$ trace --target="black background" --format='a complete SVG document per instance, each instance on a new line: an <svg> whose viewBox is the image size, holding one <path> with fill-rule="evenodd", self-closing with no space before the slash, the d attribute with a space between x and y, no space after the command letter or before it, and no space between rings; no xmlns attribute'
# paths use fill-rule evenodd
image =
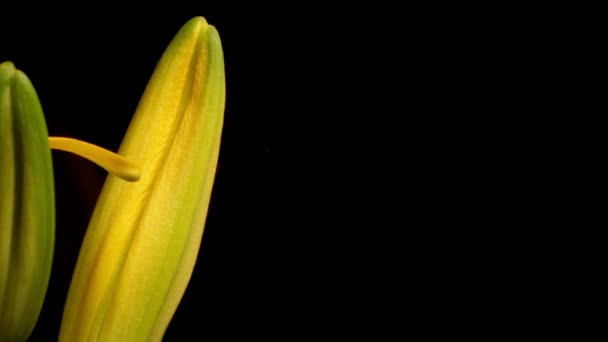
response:
<svg viewBox="0 0 608 342"><path fill-rule="evenodd" d="M534 37L526 27L528 8L497 9L429 4L427 9L382 9L365 3L332 9L309 2L304 5L268 5L203 4L196 7L164 4L155 15L70 7L46 16L0 9L0 61L11 60L29 75L40 96L51 134L77 137L116 150L157 60L175 33L190 17L201 15L218 28L224 47L227 83L227 105L218 172L201 251L192 280L166 336L166 340L230 339L238 337L291 340L301 337L342 337L370 331L375 341L392 324L403 333L447 333L453 336L453 330L477 331L482 321L514 322L492 314L506 307L500 302L512 289L503 285L513 271L503 266L522 253L515 247L530 234L511 233L513 227L528 231L520 207L538 208L539 196L528 196L538 180L530 175L542 150L528 148L529 131L536 135L537 108L526 103L543 87L534 79L548 58L534 50L546 33ZM53 152L57 190L57 251L47 300L32 341L53 340L59 328L62 308L78 249L105 174L98 166L68 154ZM514 318L531 311L521 304Z"/></svg>
<svg viewBox="0 0 608 342"><path fill-rule="evenodd" d="M0 13L0 61L10 60L28 75L37 91L45 114L50 135L75 137L113 150L117 150L150 76L163 51L182 25L192 17L200 15L217 28L222 40L226 64L227 100L219 164L203 241L191 282L165 337L167 341L223 336L221 340L236 336L282 338L312 334L320 328L332 326L333 314L340 302L341 289L332 289L326 276L334 273L333 264L314 266L329 245L325 242L334 221L319 221L322 202L332 202L328 195L313 200L306 196L314 194L313 177L329 168L321 156L340 157L318 147L324 133L309 130L331 121L325 116L328 107L317 100L331 94L321 76L326 64L334 62L321 50L322 15L311 16L304 9L268 8L202 4L197 7L190 6L162 8L155 14L79 8L54 9L46 14L3 9ZM30 341L54 340L58 334L64 302L82 238L106 174L104 170L85 160L63 152L53 151L57 217L55 255L49 288L39 321ZM331 300L320 305L319 295L328 291L336 293ZM318 151L319 161L311 163Z"/></svg>
<svg viewBox="0 0 608 342"><path fill-rule="evenodd" d="M430 4L431 10L379 8L366 3L332 8L315 3L264 6L206 2L196 6L173 3L129 13L101 8L54 8L46 15L0 9L0 61L11 60L31 78L41 100L51 135L73 136L116 151L156 63L175 33L189 19L200 14L218 28L223 44L226 67L227 95L225 121L217 175L200 254L189 286L166 335L166 340L228 340L232 338L292 340L299 338L362 336L367 331L375 341L393 325L406 335L419 328L425 333L443 331L436 318L459 321L462 306L448 301L463 298L457 283L467 287L472 277L463 271L478 255L469 251L477 235L474 229L464 233L457 225L471 226L471 216L482 223L479 212L491 214L496 202L487 199L496 192L493 166L487 156L497 155L490 137L500 135L501 119L495 114L512 100L496 100L495 80L502 82L505 63L494 61L504 48L489 50L488 42L503 43L486 24L473 21L440 4ZM59 329L63 305L81 241L106 173L86 160L61 152L53 152L57 205L57 243L51 283L32 341L54 340Z"/></svg>

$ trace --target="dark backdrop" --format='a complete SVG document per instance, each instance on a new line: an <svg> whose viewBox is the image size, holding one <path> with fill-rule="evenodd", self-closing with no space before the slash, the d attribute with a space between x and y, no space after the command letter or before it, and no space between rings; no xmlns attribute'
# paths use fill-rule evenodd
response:
<svg viewBox="0 0 608 342"><path fill-rule="evenodd" d="M308 217L291 215L301 198L293 195L308 182L298 170L307 167L302 161L300 166L286 141L299 141L294 136L306 125L304 115L310 107L302 91L308 84L292 81L311 71L302 60L312 57L310 42L301 35L288 33L289 28L300 27L296 32L305 32L312 24L295 10L200 5L160 11L156 15L79 8L55 9L47 13L3 9L0 13L0 61L10 60L28 75L38 92L44 111L50 135L75 137L113 150L117 150L149 78L164 49L183 24L192 17L201 15L218 28L224 47L227 83L227 102L219 165L201 249L191 282L166 335L166 340L202 340L211 336L281 337L287 331L298 336L316 325L314 316L302 320L302 304L312 305L311 289L320 284L307 285L304 249ZM97 197L107 173L90 162L66 153L54 151L53 158L56 189L57 229L55 254L50 285L42 312L30 341L55 340L59 330L63 306L80 245ZM311 248L312 255L320 251Z"/></svg>
<svg viewBox="0 0 608 342"><path fill-rule="evenodd" d="M356 337L366 340L387 340L390 325L405 335L479 333L492 328L492 334L517 331L518 321L539 312L529 309L530 277L519 272L533 264L520 243L535 234L526 208L538 208L538 195L526 196L537 188L534 164L539 155L520 127L535 128L537 107L527 105L529 95L538 93L536 54L537 37L520 17L528 8L493 9L431 3L422 8L372 10L369 3L331 8L313 3L267 6L202 2L198 7L161 4L161 14L130 14L81 8L55 9L46 16L0 8L0 61L9 59L28 74L39 93L51 134L73 136L116 150L152 70L173 34L190 18L199 14L218 27L224 46L227 82L226 116L218 171L202 247L190 286L167 333L167 340L228 340L239 337L286 340ZM53 152L57 190L57 248L50 289L33 341L54 340L59 328L62 307L80 243L106 172L69 154ZM541 24L543 38L555 26Z"/></svg>

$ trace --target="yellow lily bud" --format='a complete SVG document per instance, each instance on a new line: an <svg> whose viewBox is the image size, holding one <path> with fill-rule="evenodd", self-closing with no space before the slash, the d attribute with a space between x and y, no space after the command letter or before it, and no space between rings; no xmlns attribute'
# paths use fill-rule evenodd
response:
<svg viewBox="0 0 608 342"><path fill-rule="evenodd" d="M122 181L111 175L107 178L91 220L82 246L66 302L59 341L160 341L182 297L193 270L201 240L217 164L223 119L225 94L223 54L218 32L200 16L185 24L165 51L150 80L119 150L119 154L141 167L141 176L138 182L130 183Z"/></svg>

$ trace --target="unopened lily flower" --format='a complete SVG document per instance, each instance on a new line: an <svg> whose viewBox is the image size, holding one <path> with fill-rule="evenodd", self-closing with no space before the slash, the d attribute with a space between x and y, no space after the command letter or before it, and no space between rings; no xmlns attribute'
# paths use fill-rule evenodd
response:
<svg viewBox="0 0 608 342"><path fill-rule="evenodd" d="M0 63L0 320L0 341L25 341L32 332L43 303L50 275L54 245L55 225L55 208L53 174L47 129L42 110L36 93L30 81L24 73L16 69L11 62Z"/></svg>
<svg viewBox="0 0 608 342"><path fill-rule="evenodd" d="M139 176L139 168L124 158L102 148L71 138L49 137L41 105L36 92L28 77L10 62L0 63L0 341L25 341L30 335L37 321L45 296L50 276L55 240L55 204L51 148L66 150L88 158L125 179L135 181Z"/></svg>
<svg viewBox="0 0 608 342"><path fill-rule="evenodd" d="M79 256L65 306L59 341L160 341L183 295L193 270L201 241L217 165L225 104L225 86L223 54L217 30L200 16L187 22L177 34L164 53L148 84L118 153L141 167L141 179L132 183L124 182L110 175L106 180L89 225Z"/></svg>

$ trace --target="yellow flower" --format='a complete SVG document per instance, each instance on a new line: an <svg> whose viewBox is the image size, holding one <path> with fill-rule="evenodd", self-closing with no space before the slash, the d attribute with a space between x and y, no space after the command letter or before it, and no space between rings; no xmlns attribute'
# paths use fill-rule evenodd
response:
<svg viewBox="0 0 608 342"><path fill-rule="evenodd" d="M66 302L59 341L160 341L181 299L193 270L201 240L217 164L223 119L225 94L223 54L218 32L200 16L185 24L172 41L159 62L146 89L118 153L141 167L141 177L138 182L128 183L109 175L106 181L91 220L82 246Z"/></svg>

